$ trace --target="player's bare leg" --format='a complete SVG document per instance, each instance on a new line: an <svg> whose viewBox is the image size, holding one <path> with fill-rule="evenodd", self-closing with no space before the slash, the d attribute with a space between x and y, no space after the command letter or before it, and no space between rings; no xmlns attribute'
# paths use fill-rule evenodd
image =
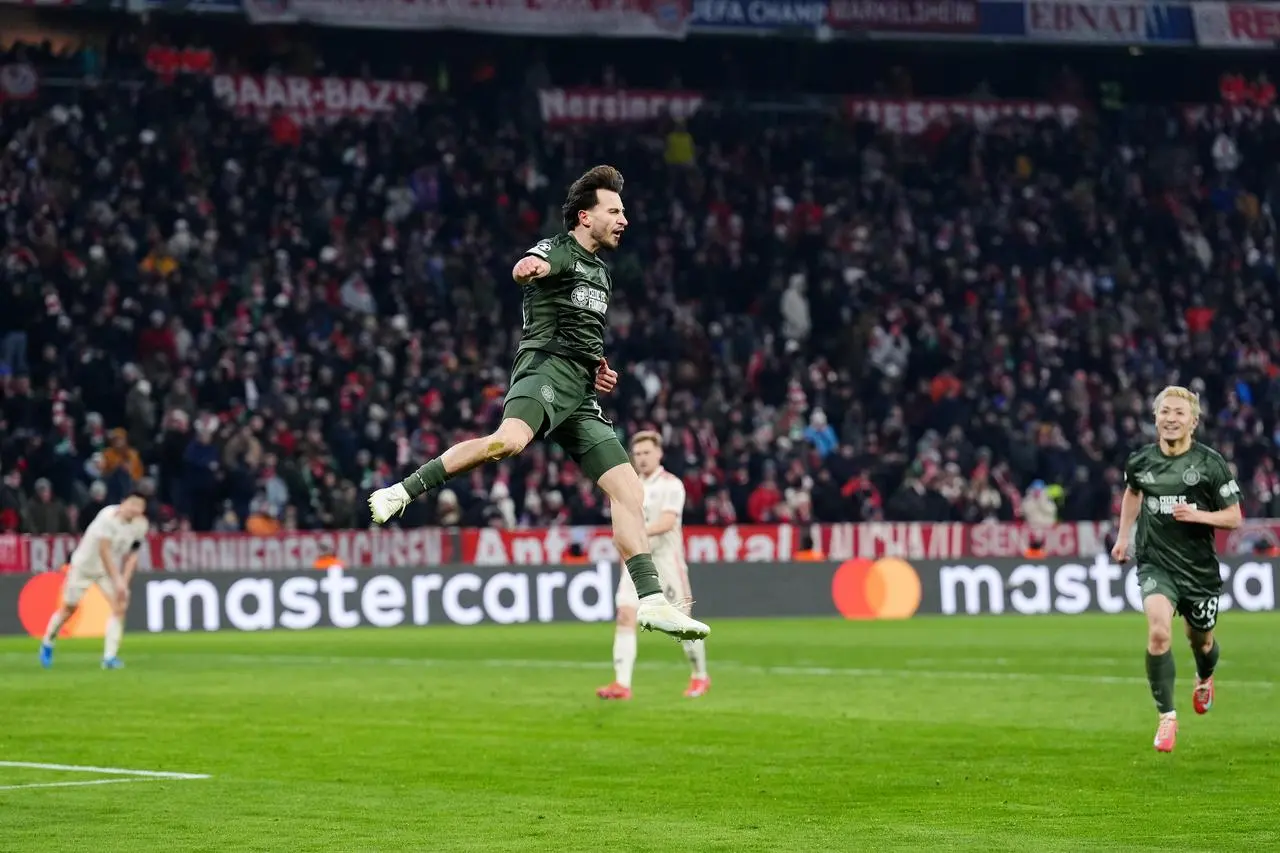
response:
<svg viewBox="0 0 1280 853"><path fill-rule="evenodd" d="M636 608L621 605L617 610L617 614L613 652L615 678L613 682L597 690L597 694L601 699L616 700L629 700L631 696L631 682L637 654L637 612Z"/></svg>
<svg viewBox="0 0 1280 853"><path fill-rule="evenodd" d="M464 441L451 447L439 457L428 462L400 483L376 491L367 499L374 522L381 524L402 513L411 502L427 492L443 485L447 480L487 463L499 461L520 454L533 439L533 431L526 422L517 418L506 417L495 432L488 436Z"/></svg>
<svg viewBox="0 0 1280 853"><path fill-rule="evenodd" d="M691 675L690 682L684 693L686 698L697 698L706 694L710 689L705 642L701 639L683 641L682 646L691 667ZM685 599L680 606L688 614L693 602L692 593L689 583L687 569L682 560L679 569Z"/></svg>
<svg viewBox="0 0 1280 853"><path fill-rule="evenodd" d="M1172 624L1174 608L1173 603L1165 596L1157 593L1147 596L1143 601L1148 624L1146 668L1152 694L1160 716L1153 747L1159 752L1172 752L1176 743L1177 721L1174 699L1174 686L1176 669L1171 647Z"/></svg>
<svg viewBox="0 0 1280 853"><path fill-rule="evenodd" d="M1199 631L1188 625L1186 631L1196 662L1197 674L1193 690L1193 707L1197 714L1205 714L1212 708L1215 694L1213 676L1219 657L1219 647L1212 629L1205 631Z"/></svg>
<svg viewBox="0 0 1280 853"><path fill-rule="evenodd" d="M615 545L633 580L640 602L637 612L637 625L644 630L657 630L683 640L702 639L711 632L708 626L692 618L668 602L662 590L650 551L643 508L643 485L631 463L622 463L608 470L599 478L598 483L610 500Z"/></svg>
<svg viewBox="0 0 1280 853"><path fill-rule="evenodd" d="M683 695L689 698L697 698L706 694L710 687L710 681L707 671L705 644L702 639L683 641L684 650L691 666L691 677L689 685Z"/></svg>
<svg viewBox="0 0 1280 853"><path fill-rule="evenodd" d="M64 603L51 617L47 625L46 630L41 642L39 658L41 664L45 669L52 666L55 642L64 624L75 614L77 606Z"/></svg>
<svg viewBox="0 0 1280 853"><path fill-rule="evenodd" d="M104 633L104 648L102 666L106 669L118 669L123 668L124 664L119 658L119 650L123 636L125 619L129 600L129 594L127 589L122 589L112 601L112 613L107 622Z"/></svg>

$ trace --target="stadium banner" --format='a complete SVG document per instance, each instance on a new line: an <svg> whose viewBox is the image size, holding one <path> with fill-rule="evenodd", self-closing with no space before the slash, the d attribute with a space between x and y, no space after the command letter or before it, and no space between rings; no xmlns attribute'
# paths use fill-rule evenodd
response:
<svg viewBox="0 0 1280 853"><path fill-rule="evenodd" d="M692 13L688 0L573 0L563 3L547 3L542 0L243 0L244 9L251 22L263 24L307 24L354 28L413 30L458 30L518 36L569 37L573 36L684 39Z"/></svg>
<svg viewBox="0 0 1280 853"><path fill-rule="evenodd" d="M622 566L610 561L569 565L502 567L450 566L351 571L336 567L320 572L238 572L136 576L126 623L130 630L150 633L335 628L571 622L606 623L615 619L614 596ZM1142 612L1142 598L1135 567L1118 565L1102 554L1086 560L906 560L894 557L826 562L709 563L693 567L689 577L697 599L696 614L705 619L828 616L860 620L1012 613L1021 615ZM61 600L62 573L0 576L0 633L39 636ZM1230 557L1219 564L1224 583L1218 611L1274 612L1276 571L1274 561ZM111 608L94 586L64 629L64 636L101 637Z"/></svg>
<svg viewBox="0 0 1280 853"><path fill-rule="evenodd" d="M1280 104L1262 107L1246 104L1212 104L1206 105L1186 104L1181 107L1183 119L1190 127L1194 127L1205 121L1232 127L1247 125L1254 127L1261 124L1280 124Z"/></svg>
<svg viewBox="0 0 1280 853"><path fill-rule="evenodd" d="M187 0L179 6L175 6L174 0L145 0L145 7L148 12L161 12L187 14L242 14L244 10L240 0Z"/></svg>
<svg viewBox="0 0 1280 853"><path fill-rule="evenodd" d="M856 120L872 122L887 132L905 135L919 135L939 122L946 123L953 119L963 120L983 128L1002 119L1012 117L1031 120L1055 120L1065 126L1074 125L1080 118L1081 108L1075 104L1012 100L929 99L907 99L850 97L845 100L846 115Z"/></svg>
<svg viewBox="0 0 1280 853"><path fill-rule="evenodd" d="M1192 4L1196 42L1202 47L1243 49L1274 50L1280 42L1280 3L1268 2L1198 2Z"/></svg>
<svg viewBox="0 0 1280 853"><path fill-rule="evenodd" d="M1188 6L1138 0L1024 0L1025 34L1029 40L1100 45L1105 44L1138 45L1193 45L1195 40L1192 14Z"/></svg>
<svg viewBox="0 0 1280 853"><path fill-rule="evenodd" d="M455 560L454 536L441 528L391 529L369 530L287 532L271 537L257 537L240 533L152 533L139 553L139 571L148 572L290 571L311 569L321 556L332 554L344 565L353 568L393 568L443 564ZM55 572L67 564L79 538L70 534L0 536L0 572Z"/></svg>
<svg viewBox="0 0 1280 853"><path fill-rule="evenodd" d="M688 118L695 114L704 103L701 93L673 90L604 89L584 88L545 88L538 92L540 113L544 123L554 126L643 123L665 117Z"/></svg>
<svg viewBox="0 0 1280 853"><path fill-rule="evenodd" d="M7 101L28 100L35 98L39 92L40 84L40 76L35 67L28 63L0 63L0 103Z"/></svg>
<svg viewBox="0 0 1280 853"><path fill-rule="evenodd" d="M420 82L375 80L352 78L273 75L220 74L214 76L212 82L214 96L228 108L237 113L266 120L279 109L301 123L370 117L389 114L400 108L413 109L424 100L428 91L426 84Z"/></svg>
<svg viewBox="0 0 1280 853"><path fill-rule="evenodd" d="M975 0L829 0L827 23L833 30L909 34L937 34L956 35L977 33L980 25L980 4Z"/></svg>
<svg viewBox="0 0 1280 853"><path fill-rule="evenodd" d="M347 569L391 569L454 563L479 566L553 565L567 560L575 545L586 560L617 560L610 527L564 526L521 530L431 528L285 532L270 538L239 533L152 533L140 553L139 570L145 572L290 571L311 569L321 556L332 555ZM693 564L787 562L806 548L806 536L826 558L836 560L897 556L909 559L999 558L1021 555L1032 540L1032 530L1021 524L992 523L973 525L945 522L893 522L801 525L778 524L682 527L687 561ZM42 535L0 534L0 573L40 573L57 571L67 563L79 538L68 534ZM1061 523L1037 531L1047 557L1089 556L1107 550L1108 522Z"/></svg>
<svg viewBox="0 0 1280 853"><path fill-rule="evenodd" d="M1032 531L1024 525L995 523L978 525L944 522L891 522L885 523L734 525L724 527L692 526L682 528L686 559L689 564L783 562L793 559L802 549L806 534L824 557L834 560L896 556L912 559L929 559L1011 557L1023 553L1031 542ZM479 565L553 564L562 560L576 543L589 560L617 560L610 527L560 527L547 529L522 530L470 529L458 532L460 563ZM1106 550L1110 523L1081 522L1054 525L1038 532L1047 556L1092 555Z"/></svg>
<svg viewBox="0 0 1280 853"><path fill-rule="evenodd" d="M828 0L694 0L689 27L691 34L698 32L776 32L792 30L812 30L827 23Z"/></svg>

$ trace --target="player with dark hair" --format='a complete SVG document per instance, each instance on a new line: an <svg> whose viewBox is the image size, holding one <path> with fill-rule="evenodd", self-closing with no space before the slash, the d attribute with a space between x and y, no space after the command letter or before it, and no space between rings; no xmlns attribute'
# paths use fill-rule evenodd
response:
<svg viewBox="0 0 1280 853"><path fill-rule="evenodd" d="M144 544L149 525L146 515L147 497L140 492L133 492L118 504L104 507L91 522L71 555L62 592L62 605L51 617L40 647L40 663L47 668L52 666L55 642L62 627L72 616L91 585L98 586L112 610L105 629L103 668L117 669L123 666L118 656L129 600L129 585L138 563L139 553Z"/></svg>
<svg viewBox="0 0 1280 853"><path fill-rule="evenodd" d="M531 246L514 266L511 277L523 287L523 328L498 429L490 435L456 444L397 484L376 491L368 498L372 517L379 525L402 513L410 501L483 464L519 455L535 438L549 437L562 447L610 499L615 543L640 598L636 622L643 628L690 640L706 637L710 629L667 601L651 553L644 515L644 487L611 423L604 416L596 393L611 393L619 378L604 356L605 317L613 289L610 271L597 254L617 248L628 224L621 197L624 176L613 166L600 165L589 170L572 184L562 209L565 231Z"/></svg>
<svg viewBox="0 0 1280 853"><path fill-rule="evenodd" d="M1173 617L1181 614L1198 670L1193 689L1193 707L1198 714L1207 713L1214 703L1214 673L1220 650L1214 632L1222 583L1215 545L1216 528L1234 529L1242 523L1239 488L1226 460L1215 450L1193 439L1200 416L1200 400L1194 392L1179 386L1169 386L1156 397L1153 405L1158 442L1135 451L1127 460L1119 530L1111 556L1121 564L1128 559L1130 529L1137 523L1135 558L1148 627L1146 665L1151 691L1160 716L1154 744L1156 751L1173 752L1178 726L1174 700L1175 664L1171 648Z"/></svg>

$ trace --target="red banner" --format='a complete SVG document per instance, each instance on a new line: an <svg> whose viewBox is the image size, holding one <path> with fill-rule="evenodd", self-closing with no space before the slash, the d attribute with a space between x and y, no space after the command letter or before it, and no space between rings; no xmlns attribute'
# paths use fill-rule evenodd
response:
<svg viewBox="0 0 1280 853"><path fill-rule="evenodd" d="M1241 527L1234 530L1217 530L1217 546L1220 556L1257 554L1276 555L1280 554L1280 520L1272 519L1246 520Z"/></svg>
<svg viewBox="0 0 1280 853"><path fill-rule="evenodd" d="M1197 44L1206 47L1264 50L1274 50L1280 41L1280 3L1254 2L1232 3L1208 2L1190 4L1194 18Z"/></svg>
<svg viewBox="0 0 1280 853"><path fill-rule="evenodd" d="M322 78L278 75L258 76L238 74L223 74L213 77L213 93L224 105L236 112L266 119L279 109L299 122L328 121L349 118L365 118L389 114L400 107L412 109L422 102L428 91L425 83L328 77Z"/></svg>
<svg viewBox="0 0 1280 853"><path fill-rule="evenodd" d="M244 0L246 15L256 24L298 23L348 27L424 30L458 30L528 36L582 36L636 38L684 38L691 13L689 0L508 0Z"/></svg>
<svg viewBox="0 0 1280 853"><path fill-rule="evenodd" d="M896 31L942 33L958 33L975 32L979 25L979 4L974 0L829 0L827 20L831 28L865 31Z"/></svg>
<svg viewBox="0 0 1280 853"><path fill-rule="evenodd" d="M463 563L477 565L538 564L562 564L574 544L579 544L587 561L617 560L618 556L613 544L611 529L606 527L562 527L536 530L471 529L462 531L460 549ZM783 561L791 558L799 546L799 529L789 525L736 525L727 527L689 527L683 529L687 562L691 563Z"/></svg>
<svg viewBox="0 0 1280 853"><path fill-rule="evenodd" d="M347 568L398 568L447 564L488 565L552 565L566 562L575 543L588 561L617 560L609 527L559 527L527 530L421 528L298 532L260 538L244 534L152 534L141 556L140 569L158 571L300 570L312 568L320 555L333 552ZM809 537L828 560L897 556L912 560L1014 557L1021 555L1031 540L1030 529L1020 524L981 524L913 522L818 525L736 525L725 527L698 526L683 528L688 563L785 562L795 557ZM78 538L70 535L11 535L0 535L0 572L56 570L67 562ZM1040 532L1047 557L1092 556L1105 551L1109 522L1057 524ZM1275 534L1280 542L1280 522L1276 522Z"/></svg>
<svg viewBox="0 0 1280 853"><path fill-rule="evenodd" d="M257 537L244 534L152 534L140 554L140 570L184 572L194 571L293 570L312 569L320 556L332 552L346 568L416 567L457 562L450 534L436 527L410 530L366 530L294 532L271 537ZM42 572L56 570L67 563L78 539L70 535L0 536L0 572L21 571Z"/></svg>
<svg viewBox="0 0 1280 853"><path fill-rule="evenodd" d="M982 128L1002 119L1014 117L1036 121L1053 118L1065 126L1073 125L1079 118L1081 109L1073 104L1009 100L921 99L897 99L852 97L846 100L846 112L853 118L874 123L887 132L908 135L919 135L936 123L947 123L954 119L964 120Z"/></svg>
<svg viewBox="0 0 1280 853"><path fill-rule="evenodd" d="M703 95L687 91L638 90L612 90L588 88L557 89L542 89L538 92L542 120L549 125L620 124L652 121L662 117L687 118L696 113L703 103Z"/></svg>

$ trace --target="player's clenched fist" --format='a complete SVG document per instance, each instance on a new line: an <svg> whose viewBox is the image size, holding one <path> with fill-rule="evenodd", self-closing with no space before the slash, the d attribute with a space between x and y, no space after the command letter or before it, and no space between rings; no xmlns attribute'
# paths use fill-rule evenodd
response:
<svg viewBox="0 0 1280 853"><path fill-rule="evenodd" d="M618 380L618 373L609 367L607 359L601 359L596 373L595 384L595 390L599 393L608 394L616 387Z"/></svg>
<svg viewBox="0 0 1280 853"><path fill-rule="evenodd" d="M516 263L512 271L513 279L519 283L523 284L546 275L550 270L550 264L546 261L533 256L525 256Z"/></svg>

